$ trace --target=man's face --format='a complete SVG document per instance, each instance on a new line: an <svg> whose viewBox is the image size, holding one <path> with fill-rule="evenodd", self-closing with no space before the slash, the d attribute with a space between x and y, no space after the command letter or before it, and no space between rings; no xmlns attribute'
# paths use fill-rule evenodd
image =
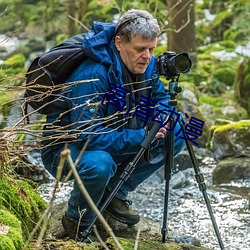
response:
<svg viewBox="0 0 250 250"><path fill-rule="evenodd" d="M136 35L130 42L126 43L122 41L121 37L117 36L115 38L115 45L120 54L122 60L130 72L134 73L135 74L142 74L145 72L153 54L154 48L155 48L157 43L157 39L149 40L143 39L140 35Z"/></svg>

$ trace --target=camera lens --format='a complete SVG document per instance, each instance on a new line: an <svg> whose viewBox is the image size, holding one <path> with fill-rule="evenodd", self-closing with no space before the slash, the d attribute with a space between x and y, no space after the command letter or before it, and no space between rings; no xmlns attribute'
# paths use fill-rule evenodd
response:
<svg viewBox="0 0 250 250"><path fill-rule="evenodd" d="M176 71L180 73L186 73L191 67L191 61L187 54L185 53L181 53L183 54L179 54L174 58L175 62L174 63Z"/></svg>

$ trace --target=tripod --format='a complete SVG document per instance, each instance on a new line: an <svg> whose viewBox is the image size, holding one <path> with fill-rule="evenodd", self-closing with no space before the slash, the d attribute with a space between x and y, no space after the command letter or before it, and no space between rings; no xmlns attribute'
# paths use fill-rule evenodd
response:
<svg viewBox="0 0 250 250"><path fill-rule="evenodd" d="M169 189L169 185L172 173L174 162L174 133L173 129L174 123L174 118L172 115L170 122L169 128L170 132L166 138L166 147L169 149L166 151L165 172L165 185L164 210L162 232L162 242L165 243L166 241L166 235L168 231L167 226L168 207ZM179 122L183 134L185 139L187 149L192 163L194 168L196 181L197 181L199 188L203 195L213 226L218 242L220 246L221 250L225 250L224 244L223 244L219 230L215 219L209 199L206 190L206 186L203 175L201 172L190 141L188 139L184 131L185 127L181 122ZM169 102L170 110L177 106L177 100L175 99L176 95L182 91L181 87L178 86L178 76L176 80L172 79L169 83L169 90L170 98Z"/></svg>
<svg viewBox="0 0 250 250"><path fill-rule="evenodd" d="M150 131L145 138L141 144L141 148L135 156L133 160L127 165L120 177L119 181L99 210L101 213L105 210L112 200L122 185L131 175L140 159L144 154L155 137L162 124L158 122L155 122ZM170 131L167 136L166 143L168 150L166 150L165 175L166 184L165 189L164 213L163 217L162 238L162 242L165 243L166 241L167 227L168 201L169 189L169 183L171 178L173 165L174 161L174 133L171 131L174 125L174 116L170 120ZM225 249L216 223L210 203L206 191L206 187L203 176L199 169L198 165L192 146L189 141L188 141L184 131L184 125L181 125L182 130L186 143L187 148L192 162L194 167L196 180L199 185L199 189L201 190L206 203L207 208L209 212L210 216L221 250ZM170 95L169 106L172 107L178 106L175 97L182 90L178 85L178 77L177 80L172 79L169 84L169 91ZM87 238L93 227L97 219L96 215L90 224L82 233L83 241ZM166 115L162 115L161 118L162 122L166 119Z"/></svg>

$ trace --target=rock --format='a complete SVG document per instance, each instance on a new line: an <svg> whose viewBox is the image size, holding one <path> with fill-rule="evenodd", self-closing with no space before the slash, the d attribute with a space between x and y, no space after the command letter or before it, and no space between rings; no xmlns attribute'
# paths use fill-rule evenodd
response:
<svg viewBox="0 0 250 250"><path fill-rule="evenodd" d="M211 139L209 147L213 151L215 160L220 160L227 157L243 155L250 157L250 120L241 120L243 121L234 122L224 125L216 125L211 128Z"/></svg>
<svg viewBox="0 0 250 250"><path fill-rule="evenodd" d="M194 93L190 90L184 90L182 93L182 99L188 101L188 102L193 104L197 106L198 104L198 100L195 94L196 93Z"/></svg>
<svg viewBox="0 0 250 250"><path fill-rule="evenodd" d="M149 220L141 219L140 223L134 226L129 226L125 224L119 222L115 220L110 216L104 215L106 220L112 229L114 233L118 239L120 243L125 249L130 250L134 249L135 240L138 234L138 230L140 232L138 244L139 244L139 249L170 250L178 249L183 250L210 250L200 246L200 241L195 238L191 237L176 235L172 232L169 233L169 237L166 238L166 243L162 243L161 234L161 229L153 224ZM94 243L88 244L88 246L84 243L78 243L64 239L58 239L56 238L58 234L62 235L63 229L61 222L61 217L65 212L68 205L64 202L53 206L51 218L48 228L46 237L43 242L44 245L53 244L54 248L56 245L61 246L63 245L68 247L59 249L76 249L73 246L77 247L81 245L85 249L103 249L100 244ZM112 238L108 237L110 238L105 239L107 244L110 248L108 249L115 249L114 244Z"/></svg>
<svg viewBox="0 0 250 250"><path fill-rule="evenodd" d="M176 189L185 187L189 185L190 185L190 176L194 177L193 176L193 169L189 168L189 169L184 170L177 173L173 175L171 179L170 186L172 189Z"/></svg>
<svg viewBox="0 0 250 250"><path fill-rule="evenodd" d="M213 183L216 184L227 183L233 180L244 179L250 179L250 158L243 157L239 158L233 158L229 157L219 162L213 172Z"/></svg>

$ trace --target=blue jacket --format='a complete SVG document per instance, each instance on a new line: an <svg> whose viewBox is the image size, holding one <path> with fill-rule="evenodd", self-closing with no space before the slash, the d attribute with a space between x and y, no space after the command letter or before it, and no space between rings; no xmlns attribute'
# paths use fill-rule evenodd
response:
<svg viewBox="0 0 250 250"><path fill-rule="evenodd" d="M137 129L129 129L124 127L124 114L118 112L116 106L103 102L104 95L109 91L111 83L123 88L122 69L121 64L114 50L114 39L115 25L110 23L94 22L92 28L85 36L83 43L83 47L88 57L72 74L67 81L68 86L63 92L63 101L57 101L53 110L47 117L47 123L63 129L63 131L57 128L57 132L45 132L45 135L55 136L63 132L62 138L68 138L82 148L88 139L87 150L103 150L115 155L121 155L134 153L140 148L140 144L144 138L146 133L143 126ZM155 58L153 57L145 73L146 85L150 87L147 94L150 98L158 103L164 103L168 105L169 96L165 91L162 82L160 81L155 69ZM68 111L64 112L61 111L65 105ZM166 109L161 104L158 109ZM83 80L92 80L84 82L77 82Z"/></svg>

